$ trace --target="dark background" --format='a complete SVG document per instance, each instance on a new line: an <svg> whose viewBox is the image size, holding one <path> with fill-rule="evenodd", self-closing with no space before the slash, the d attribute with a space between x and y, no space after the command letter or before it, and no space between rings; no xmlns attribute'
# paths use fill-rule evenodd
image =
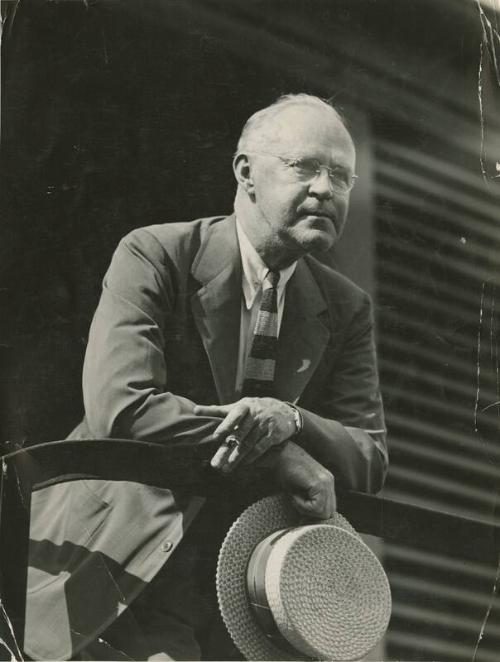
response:
<svg viewBox="0 0 500 662"><path fill-rule="evenodd" d="M365 285L367 259L370 263L370 288L375 299L382 384L390 432L391 467L386 495L443 510L488 519L496 507L499 479L497 301L500 236L500 157L499 50L499 14L471 0L380 0L260 2L128 0L63 1L3 1L0 236L2 439L24 444L65 437L82 416L81 369L89 324L100 292L100 282L117 241L133 227L231 212L234 189L230 160L245 118L283 93L305 91L333 98L361 137L364 177L353 205L349 233L338 259L345 271ZM389 546L386 555L395 602L387 653L392 659L470 660L489 599L474 592L492 588L490 571L451 568L440 559L415 556L411 551ZM494 632L481 643L476 660L497 660L500 638Z"/></svg>

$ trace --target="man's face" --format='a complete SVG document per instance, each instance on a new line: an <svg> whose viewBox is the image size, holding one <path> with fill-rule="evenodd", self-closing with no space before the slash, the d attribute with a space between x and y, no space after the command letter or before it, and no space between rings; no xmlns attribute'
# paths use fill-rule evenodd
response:
<svg viewBox="0 0 500 662"><path fill-rule="evenodd" d="M349 193L340 193L334 190L327 171L322 169L321 174L309 181L301 181L294 168L276 157L293 160L311 160L345 174L349 178L354 174L355 162L355 150L348 132L339 120L327 110L301 106L296 106L283 110L265 129L265 139L258 142L255 153L249 155L254 188L255 202L261 230L267 241L298 255L312 251L329 249L339 237L345 224L349 201Z"/></svg>

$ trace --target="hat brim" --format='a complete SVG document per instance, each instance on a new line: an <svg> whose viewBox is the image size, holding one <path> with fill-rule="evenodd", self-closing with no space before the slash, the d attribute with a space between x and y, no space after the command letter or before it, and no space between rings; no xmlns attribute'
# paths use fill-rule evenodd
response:
<svg viewBox="0 0 500 662"><path fill-rule="evenodd" d="M257 624L248 601L246 583L248 562L256 545L262 540L276 530L289 528L306 523L291 505L285 496L277 495L262 499L246 509L232 525L221 547L218 560L216 582L219 607L226 627L235 644L248 660L305 660L307 655L292 657L290 653L277 647ZM328 524L342 529L359 541L359 535L342 515L336 513L331 519L321 520L321 524Z"/></svg>

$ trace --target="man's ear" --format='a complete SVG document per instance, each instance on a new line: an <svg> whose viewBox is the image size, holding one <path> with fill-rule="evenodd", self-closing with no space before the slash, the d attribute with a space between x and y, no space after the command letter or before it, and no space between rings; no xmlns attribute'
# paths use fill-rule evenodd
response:
<svg viewBox="0 0 500 662"><path fill-rule="evenodd" d="M247 155L243 153L238 153L233 160L233 170L238 183L247 193L251 197L254 193L254 184L251 171L252 169Z"/></svg>

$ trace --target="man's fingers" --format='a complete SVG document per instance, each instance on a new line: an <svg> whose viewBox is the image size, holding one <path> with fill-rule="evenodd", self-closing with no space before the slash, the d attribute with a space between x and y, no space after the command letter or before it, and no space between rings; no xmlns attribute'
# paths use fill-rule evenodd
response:
<svg viewBox="0 0 500 662"><path fill-rule="evenodd" d="M319 519L328 519L333 514L325 502L316 500L312 501L297 494L292 495L292 500L297 510L302 514L310 518Z"/></svg>
<svg viewBox="0 0 500 662"><path fill-rule="evenodd" d="M222 469L226 465L227 459L233 451L235 446L230 437L229 439L224 440L214 455L211 460L211 466L215 469Z"/></svg>
<svg viewBox="0 0 500 662"><path fill-rule="evenodd" d="M262 437L262 432L257 424L248 415L233 433L240 442L226 458L226 466L221 469L224 471L230 471L236 468L243 460L245 464L250 464L267 451L273 444L273 437L269 435Z"/></svg>
<svg viewBox="0 0 500 662"><path fill-rule="evenodd" d="M226 459L222 470L225 474L235 469L248 454L251 449L241 445L237 445L231 452Z"/></svg>
<svg viewBox="0 0 500 662"><path fill-rule="evenodd" d="M231 409L230 405L196 405L194 408L194 414L202 416L224 417L228 414Z"/></svg>
<svg viewBox="0 0 500 662"><path fill-rule="evenodd" d="M239 429L233 434L228 435L224 444L224 446L228 449L224 454L220 453L217 459L219 460L217 467L225 473L227 473L233 470L245 459L253 452L252 438L255 434L255 428L247 438L248 443L242 442L240 438Z"/></svg>
<svg viewBox="0 0 500 662"><path fill-rule="evenodd" d="M331 489L323 489L317 492L313 497L304 495L299 493L292 493L291 498L297 510L306 516L321 519L327 519L332 518L336 510L336 496L333 488Z"/></svg>
<svg viewBox="0 0 500 662"><path fill-rule="evenodd" d="M301 495L293 492L290 496L293 504L297 511L302 514L308 517L316 517L315 506L313 503L306 499Z"/></svg>
<svg viewBox="0 0 500 662"><path fill-rule="evenodd" d="M235 433L239 438L240 436L239 427L248 412L248 406L244 405L235 405L229 412L226 417L219 425L214 432L214 436L219 437L224 437L230 434Z"/></svg>
<svg viewBox="0 0 500 662"><path fill-rule="evenodd" d="M193 410L196 415L219 417L224 419L215 430L213 434L216 437L225 437L229 434L236 432L241 438L245 437L253 426L253 421L249 421L250 425L242 426L242 424L249 411L248 405L241 402L237 402L229 405L196 405Z"/></svg>
<svg viewBox="0 0 500 662"><path fill-rule="evenodd" d="M229 447L223 443L218 449L214 455L211 460L211 466L216 469L220 468L225 462L225 458L228 453Z"/></svg>

